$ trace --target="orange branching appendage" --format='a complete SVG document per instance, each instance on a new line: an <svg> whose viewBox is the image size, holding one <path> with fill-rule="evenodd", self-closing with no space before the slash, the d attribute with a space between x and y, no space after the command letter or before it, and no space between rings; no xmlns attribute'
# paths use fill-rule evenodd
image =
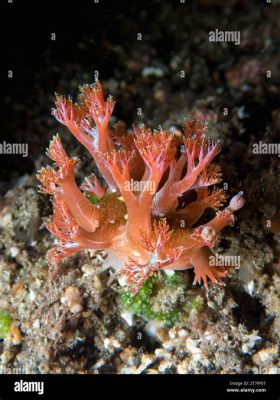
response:
<svg viewBox="0 0 280 400"><path fill-rule="evenodd" d="M48 254L49 265L54 266L63 258L78 251L86 249L105 249L123 264L121 270L132 293L136 294L151 274L163 269L180 270L194 268L195 276L194 283L199 282L207 285L209 280L216 285L227 272L223 267L210 264L211 249L216 243L220 232L225 226L233 225L235 220L234 213L245 204L242 191L232 198L228 207L220 210L228 197L222 190L212 186L221 182L222 176L220 168L211 162L221 150L220 144L208 142L206 136L206 125L199 121L187 121L181 136L162 130L153 131L144 127L140 128L134 127L133 133L128 133L123 125L110 126L110 118L114 108L114 102L111 96L105 101L101 84L82 86L78 105L73 103L71 99L57 96L56 107L53 112L58 121L65 125L81 144L89 151L95 162L103 179L101 182L95 174L88 176L80 187L76 183L74 169L79 160L69 158L62 145L59 135L55 136L51 142L47 154L55 162L56 168L47 167L40 170L37 176L41 183L40 192L53 196L54 213L51 222L45 226L60 241ZM207 215L207 208L216 211L216 215L206 223L199 224L200 217ZM91 201L92 195L96 201Z"/></svg>

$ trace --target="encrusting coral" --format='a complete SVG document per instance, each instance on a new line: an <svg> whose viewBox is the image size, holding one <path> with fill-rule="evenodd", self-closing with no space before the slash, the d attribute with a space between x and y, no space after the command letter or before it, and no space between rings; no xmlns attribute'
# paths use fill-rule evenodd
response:
<svg viewBox="0 0 280 400"><path fill-rule="evenodd" d="M122 263L121 271L132 293L136 294L152 273L164 269L179 270L193 268L195 274L194 283L202 281L207 286L208 277L213 283L219 283L227 272L223 267L210 265L209 257L218 237L219 232L225 227L234 223L234 213L244 205L244 199L241 192L231 199L229 206L219 211L226 198L225 193L220 189L210 187L222 181L219 167L211 162L221 150L220 145L208 142L205 134L206 126L202 121L186 121L183 134L177 134L161 130L153 131L144 127L126 131L123 125L117 124L111 128L109 124L115 103L110 95L105 102L101 85L98 81L93 85L82 86L78 104L73 103L71 99L60 96L56 96L56 107L53 112L57 120L62 123L91 154L102 177L102 182L92 173L79 188L75 180L74 169L79 160L68 158L58 134L51 141L47 155L56 163L56 170L50 167L42 168L38 173L42 193L52 195L54 212L52 221L45 226L59 240L58 244L47 253L50 266L56 266L60 260L69 255L84 249L104 249ZM198 225L199 220L208 207L217 211L215 217L205 224Z"/></svg>

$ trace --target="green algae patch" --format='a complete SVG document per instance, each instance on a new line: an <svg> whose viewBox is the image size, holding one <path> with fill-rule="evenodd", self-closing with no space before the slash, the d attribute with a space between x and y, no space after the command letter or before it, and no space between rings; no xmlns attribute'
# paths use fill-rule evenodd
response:
<svg viewBox="0 0 280 400"><path fill-rule="evenodd" d="M8 335L12 321L12 318L10 314L4 311L0 311L0 339L3 339Z"/></svg>
<svg viewBox="0 0 280 400"><path fill-rule="evenodd" d="M145 321L155 320L163 322L168 326L172 326L181 321L188 319L190 313L194 310L201 310L203 303L202 298L190 290L187 290L188 282L185 274L180 272L169 274L161 272L159 274L150 277L143 285L137 294L133 296L129 290L124 290L120 295L120 302L124 310L132 312L136 316L140 317Z"/></svg>
<svg viewBox="0 0 280 400"><path fill-rule="evenodd" d="M99 198L95 196L90 194L86 194L86 198L93 204L94 204L94 205L99 203L100 201L100 199Z"/></svg>

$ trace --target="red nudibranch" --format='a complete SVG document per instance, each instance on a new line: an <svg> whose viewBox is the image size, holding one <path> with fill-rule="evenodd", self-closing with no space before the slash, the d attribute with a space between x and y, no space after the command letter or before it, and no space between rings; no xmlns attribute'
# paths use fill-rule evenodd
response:
<svg viewBox="0 0 280 400"><path fill-rule="evenodd" d="M218 284L227 272L224 268L209 264L209 257L218 237L219 232L225 227L234 223L234 212L243 207L244 201L241 191L231 199L229 206L219 211L226 199L225 192L212 186L221 181L221 172L219 167L211 162L221 150L219 143L210 143L205 136L206 124L200 121L187 120L182 133L176 134L159 129L154 131L143 127L127 131L122 124L109 125L115 102L110 95L105 102L101 84L97 81L94 85L82 85L78 105L69 98L57 96L53 113L57 120L62 123L91 154L100 173L101 179L93 174L86 178L80 188L76 183L74 169L79 160L69 158L62 145L59 135L55 136L51 142L47 153L56 165L55 169L48 166L40 170L37 176L41 184L40 188L41 192L52 196L54 212L51 222L45 226L60 242L48 252L48 263L54 267L63 258L78 251L86 249L104 249L122 263L121 270L131 291L134 295L150 275L162 269L179 270L193 268L195 274L194 283L202 281L206 286L208 280ZM199 220L207 208L216 210L216 215L209 222L199 225ZM90 201L89 196L94 196L96 201Z"/></svg>

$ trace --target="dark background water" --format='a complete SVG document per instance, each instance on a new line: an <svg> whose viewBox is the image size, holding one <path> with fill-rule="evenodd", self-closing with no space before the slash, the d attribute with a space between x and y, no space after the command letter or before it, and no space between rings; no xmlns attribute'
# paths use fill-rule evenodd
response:
<svg viewBox="0 0 280 400"><path fill-rule="evenodd" d="M152 89L159 82L168 94L161 107L174 103L180 95L186 96L176 105L179 113L182 104L192 105L197 98L205 98L220 90L218 107L228 104L232 107L242 107L246 116L241 123L245 132L239 141L248 144L252 135L260 137L271 122L273 111L279 109L279 60L279 23L276 18L279 7L276 2L235 0L229 1L185 1L127 1L85 0L77 2L58 1L23 1L15 0L11 3L6 0L1 3L1 13L6 23L1 28L2 51L1 64L1 110L0 115L1 141L29 143L29 155L26 159L18 156L1 156L1 179L7 181L26 172L32 173L38 155L42 153L54 131L50 116L54 91L76 94L78 85L84 83L88 76L92 82L94 70L99 70L102 82L111 79L127 82L130 90L119 95L116 115L130 123L134 121L136 104L146 101ZM210 46L207 33L217 28L227 30L241 30L241 47L231 44ZM249 86L249 90L239 90L238 85L232 88L227 79L227 71L236 67L242 70L242 65L256 59L256 69L260 69L259 75L253 80L254 68L248 72L240 84ZM151 78L144 82L141 73L144 67L157 65L166 71L163 79ZM186 79L180 81L170 66L170 62L177 54L179 58L178 70L187 69ZM151 101L148 105L150 117L157 119L153 112L157 106ZM273 75L271 81L265 78L265 69L273 69ZM239 127L231 127L232 136L239 136ZM8 70L13 70L13 79L7 79ZM136 39L139 32L144 36L142 42ZM57 40L50 40L54 32ZM159 119L163 122L167 111Z"/></svg>

